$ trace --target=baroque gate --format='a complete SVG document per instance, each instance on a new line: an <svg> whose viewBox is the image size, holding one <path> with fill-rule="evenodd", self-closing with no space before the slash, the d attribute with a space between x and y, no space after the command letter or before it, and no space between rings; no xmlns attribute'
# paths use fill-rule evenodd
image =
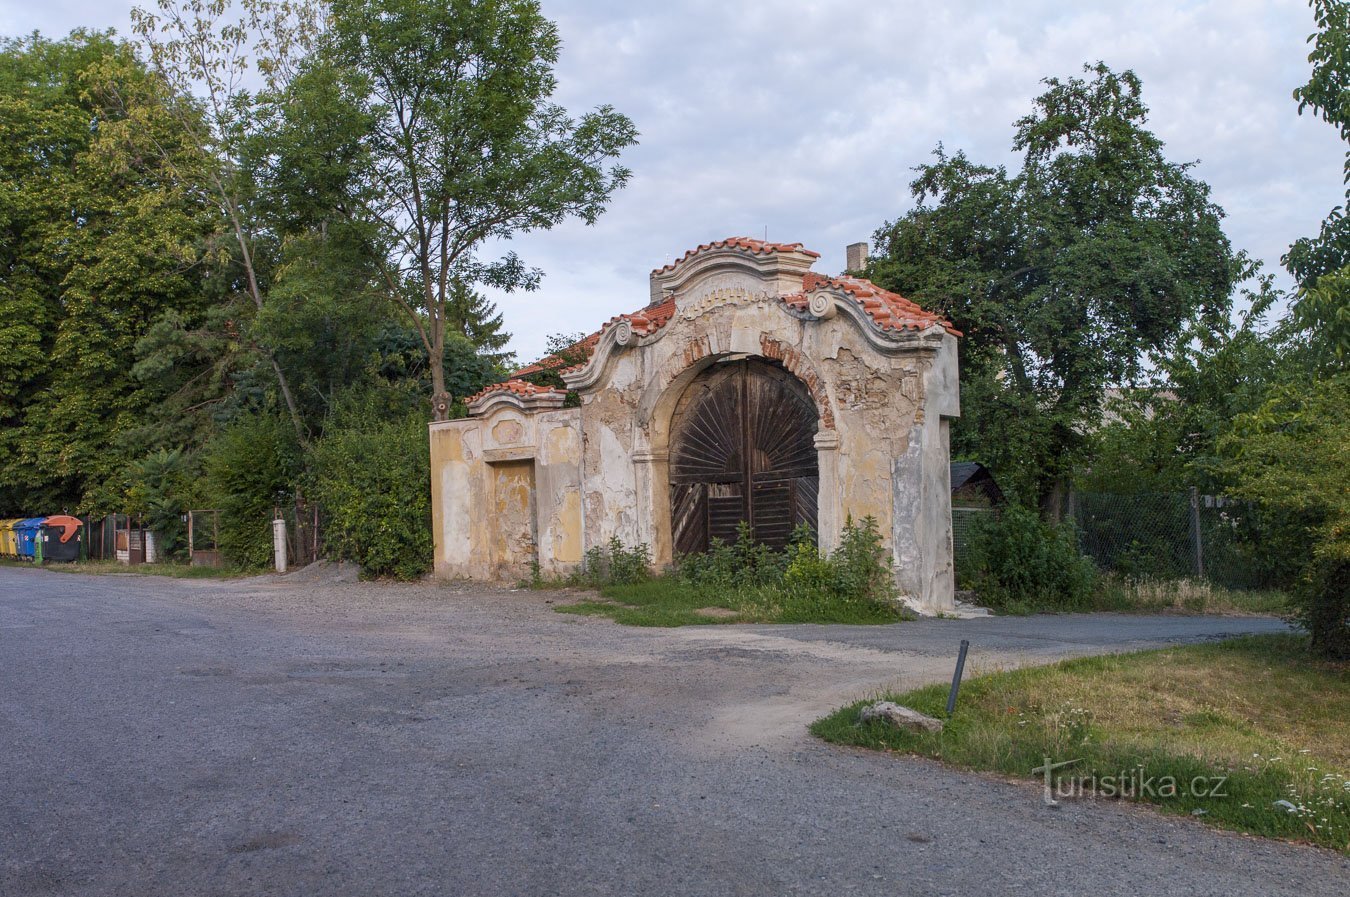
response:
<svg viewBox="0 0 1350 897"><path fill-rule="evenodd" d="M466 399L468 418L432 422L430 444L435 570L439 577L509 580L531 575L566 576L584 566L590 553L613 545L646 546L656 569L708 548L715 538L732 543L743 520L758 543L781 549L799 525L812 527L821 552L837 550L847 521L871 518L886 547L899 591L917 609L935 613L953 608L948 422L959 413L957 354L959 333L939 316L854 274L824 275L811 270L819 256L802 246L735 237L702 245L651 273L638 310L617 316L563 353L551 355ZM851 271L864 267L856 245L848 251ZM549 371L555 386L532 382Z"/></svg>

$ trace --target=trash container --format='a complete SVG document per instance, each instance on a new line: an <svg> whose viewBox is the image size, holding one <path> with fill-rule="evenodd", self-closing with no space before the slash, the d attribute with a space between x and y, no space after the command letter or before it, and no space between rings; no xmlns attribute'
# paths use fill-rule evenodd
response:
<svg viewBox="0 0 1350 897"><path fill-rule="evenodd" d="M19 520L14 526L17 545L17 554L19 558L33 560L36 554L41 527L46 518L42 517L36 517Z"/></svg>
<svg viewBox="0 0 1350 897"><path fill-rule="evenodd" d="M0 519L0 557L17 558L18 554L16 536L14 525L21 522L22 518L10 518L8 519Z"/></svg>
<svg viewBox="0 0 1350 897"><path fill-rule="evenodd" d="M74 516L57 515L45 519L40 531L41 559L45 562L72 562L80 559L83 522Z"/></svg>

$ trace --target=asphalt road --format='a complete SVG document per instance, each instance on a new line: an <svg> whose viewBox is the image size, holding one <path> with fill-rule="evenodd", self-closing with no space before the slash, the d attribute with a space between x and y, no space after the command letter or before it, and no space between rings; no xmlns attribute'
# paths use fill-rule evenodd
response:
<svg viewBox="0 0 1350 897"><path fill-rule="evenodd" d="M975 669L1279 628L1260 619L1098 616L915 622L886 628L750 626L644 630L553 613L549 595L420 585L337 585L263 579L231 583L67 574L4 567L0 577L0 895L532 895L1029 894L1345 895L1350 889L1350 861L1330 852L1225 833L1141 807L1084 801L1046 809L1033 786L951 771L933 762L835 748L810 739L804 724L846 700L889 686L905 687L948 677L958 639L970 638Z"/></svg>

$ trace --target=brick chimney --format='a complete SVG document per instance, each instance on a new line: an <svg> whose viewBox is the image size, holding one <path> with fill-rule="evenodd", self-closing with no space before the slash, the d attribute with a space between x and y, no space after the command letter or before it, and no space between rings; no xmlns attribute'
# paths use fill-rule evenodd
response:
<svg viewBox="0 0 1350 897"><path fill-rule="evenodd" d="M845 269L846 273L862 273L866 267L868 259L868 242L858 242L846 246L846 262Z"/></svg>

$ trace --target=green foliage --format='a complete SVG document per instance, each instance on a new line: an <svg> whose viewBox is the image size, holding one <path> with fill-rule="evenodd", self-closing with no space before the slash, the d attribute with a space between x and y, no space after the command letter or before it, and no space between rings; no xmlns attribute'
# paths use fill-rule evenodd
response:
<svg viewBox="0 0 1350 897"><path fill-rule="evenodd" d="M867 515L860 524L855 524L850 517L846 522L838 546L828 559L834 573L832 592L841 599L882 604L894 602L898 598L889 549L881 538L875 519Z"/></svg>
<svg viewBox="0 0 1350 897"><path fill-rule="evenodd" d="M133 378L129 363L140 335L154 318L177 309L191 315L203 304L190 264L205 226L206 209L200 195L174 175L193 152L155 92L154 81L129 45L104 34L77 31L64 41L52 42L37 36L0 44L0 270L0 293L5 311L0 327L0 478L0 504L105 512L108 487L145 448L128 438L162 394L155 384Z"/></svg>
<svg viewBox="0 0 1350 897"><path fill-rule="evenodd" d="M1264 328L1264 312L1280 298L1268 276L1261 275L1243 297L1251 308L1235 322L1187 326L1174 348L1153 357L1154 375L1142 386L1120 390L1104 405L1108 420L1091 432L1091 466L1078 477L1078 486L1089 491L1120 493L1181 493L1194 486L1203 494L1220 494L1226 486L1220 467L1218 440L1230 428L1235 417L1259 405L1272 384L1285 380L1297 365L1295 348Z"/></svg>
<svg viewBox="0 0 1350 897"><path fill-rule="evenodd" d="M1221 231L1221 211L1187 165L1166 159L1161 141L1145 127L1147 111L1138 77L1099 64L1086 67L1088 79L1049 79L1031 114L1018 121L1013 147L1024 154L1021 171L1013 174L937 148L934 163L920 167L911 187L918 207L877 231L878 254L868 269L873 279L947 315L966 334L961 346L962 420L953 427L953 455L985 462L1014 499L1056 512L1069 477L1091 456L1087 435L1099 420L1105 387L1136 376L1146 355L1173 346L1190 322L1219 323L1228 317L1231 290L1247 268Z"/></svg>
<svg viewBox="0 0 1350 897"><path fill-rule="evenodd" d="M728 545L720 539L713 539L707 553L688 555L680 558L676 568L677 575L686 582L708 591L740 589L779 584L784 576L788 559L810 534L809 527L804 535L800 527L794 535L794 547L785 553L776 552L754 539L749 524L742 520L738 525L737 541Z"/></svg>
<svg viewBox="0 0 1350 897"><path fill-rule="evenodd" d="M1093 563L1079 553L1072 527L1066 524L1056 525L1043 522L1036 513L1023 507L1007 507L998 517L985 514L972 530L969 553L974 583L982 603L994 608L1017 611L1029 609L1082 610L1090 606L1097 577Z"/></svg>
<svg viewBox="0 0 1350 897"><path fill-rule="evenodd" d="M612 537L606 546L594 546L586 551L582 568L575 576L568 578L568 584L597 588L613 585L630 585L651 579L651 558L649 546L642 544L629 548L617 537ZM535 579L537 585L540 579L536 571Z"/></svg>
<svg viewBox="0 0 1350 897"><path fill-rule="evenodd" d="M187 525L182 516L193 504L198 472L189 457L180 449L167 450L161 449L142 458L131 465L130 484L126 492L125 505L127 513L140 517L148 529L158 534L163 557L185 558L187 546Z"/></svg>
<svg viewBox="0 0 1350 897"><path fill-rule="evenodd" d="M273 557L272 526L275 508L289 504L300 472L301 451L289 421L275 414L257 414L242 417L226 428L205 447L203 455L204 499L221 512L219 546L226 560L243 567L262 569L271 565Z"/></svg>
<svg viewBox="0 0 1350 897"><path fill-rule="evenodd" d="M1350 466L1350 372L1276 387L1262 407L1236 418L1232 432L1219 443L1226 456L1225 473L1230 477L1233 493L1273 512L1275 520L1283 525L1277 533L1292 555L1303 559L1301 579L1294 597L1299 601L1298 620L1309 628L1314 649L1335 657L1350 657L1350 593L1344 573L1350 563L1350 485L1344 473Z"/></svg>
<svg viewBox="0 0 1350 897"><path fill-rule="evenodd" d="M1300 287L1291 305L1290 324L1306 337L1316 356L1324 363L1343 365L1350 359L1350 222L1343 204L1331 209L1317 236L1298 239L1282 260ZM1308 38L1312 48L1308 58L1313 67L1309 81L1293 91L1300 115L1308 108L1337 129L1347 145L1343 169L1347 186L1346 199L1350 202L1350 4L1342 0L1310 0L1318 30Z"/></svg>
<svg viewBox="0 0 1350 897"><path fill-rule="evenodd" d="M805 525L797 527L785 551L775 551L753 539L748 524L739 525L737 542L728 544L716 539L707 553L680 557L672 576L648 581L650 560L646 545L630 550L614 539L606 549L596 548L587 553L587 572L573 583L600 587L605 596L621 603L583 602L558 608L562 612L607 615L625 624L662 626L735 621L875 623L894 622L902 617L889 554L879 534L875 520L869 517L860 524L847 520L838 548L828 556L821 555L814 542L814 532ZM710 607L732 612L714 617L700 613ZM621 578L612 571L632 569L637 575ZM602 570L597 577L590 570Z"/></svg>
<svg viewBox="0 0 1350 897"><path fill-rule="evenodd" d="M382 255L382 288L387 298L416 321L429 358L433 393L447 391L441 355L447 336L457 332L490 347L498 338L494 311L476 298L470 287L483 283L504 289L535 288L541 276L512 253L493 261L478 256L487 242L525 231L549 229L571 218L594 223L614 192L626 185L630 172L612 161L637 138L632 122L606 105L575 120L551 100L560 45L556 27L542 15L535 0L450 0L334 0L322 63L349 73L350 103L373 121L366 133L349 136L367 152L349 188L358 196L376 189L382 201L349 206L371 228Z"/></svg>
<svg viewBox="0 0 1350 897"><path fill-rule="evenodd" d="M366 575L416 579L431 569L433 550L429 485L429 457L425 414L416 411L391 420L369 412L369 398L349 405L314 446L310 456L310 494L320 502L324 512L324 542L329 551L359 564ZM353 413L364 404L367 411Z"/></svg>
<svg viewBox="0 0 1350 897"><path fill-rule="evenodd" d="M546 337L546 353L536 364L540 369L523 375L518 379L538 385L566 391L567 386L559 372L588 360L590 353L582 344L586 337L585 332L551 334ZM569 391L563 407L576 407L580 405L579 395Z"/></svg>
<svg viewBox="0 0 1350 897"><path fill-rule="evenodd" d="M816 547L814 530L804 524L796 527L784 552L775 551L753 539L749 525L743 521L739 524L737 541L729 545L715 538L708 552L680 558L674 573L679 579L708 594L763 589L801 596L809 594L826 600L893 606L898 597L888 550L879 533L875 519L867 516L860 524L848 518L836 549L826 557Z"/></svg>

